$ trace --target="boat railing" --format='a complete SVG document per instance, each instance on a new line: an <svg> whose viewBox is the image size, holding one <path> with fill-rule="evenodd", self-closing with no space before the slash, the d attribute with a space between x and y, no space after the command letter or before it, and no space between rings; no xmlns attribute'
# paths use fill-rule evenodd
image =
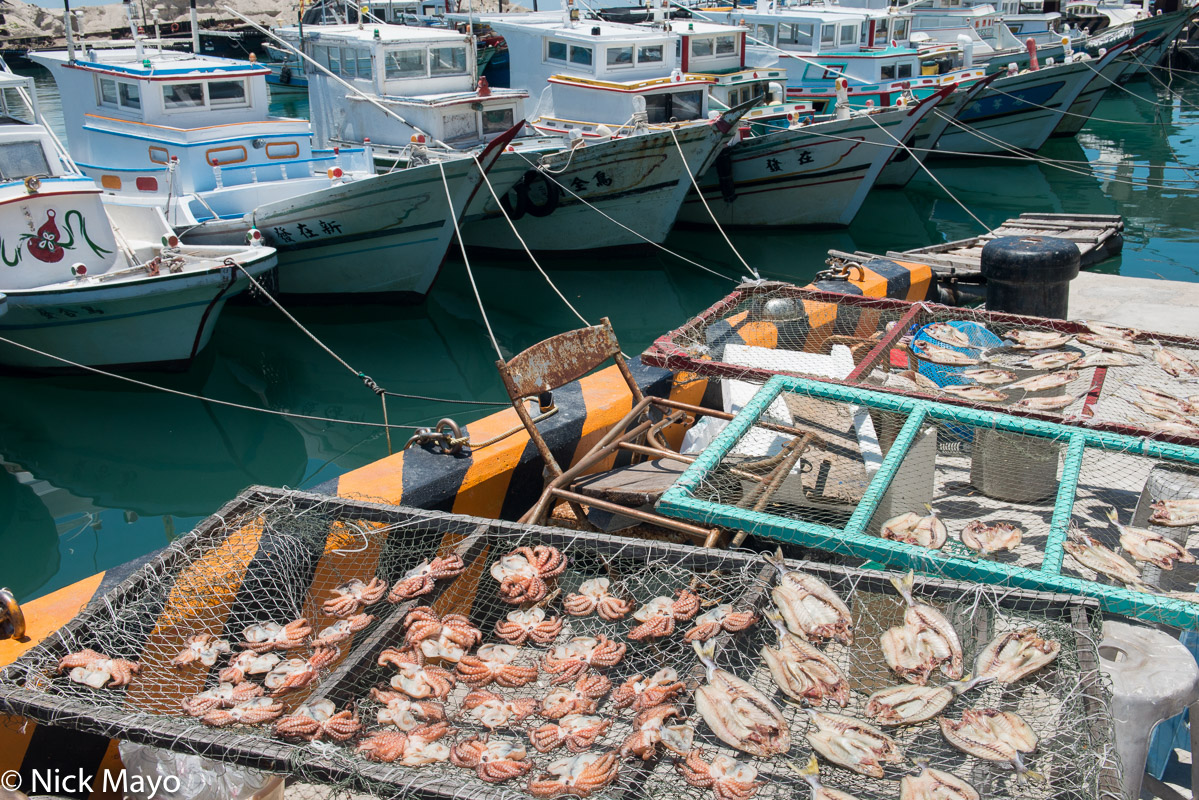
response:
<svg viewBox="0 0 1199 800"><path fill-rule="evenodd" d="M335 153L330 155L303 159L291 159L286 161L231 165L213 165L213 174L217 189L229 185L237 185L251 183L257 183L261 180L275 180L274 173L278 170L279 179L286 180L313 177L319 175L317 164L334 165L339 158ZM290 171L289 167L301 167Z"/></svg>

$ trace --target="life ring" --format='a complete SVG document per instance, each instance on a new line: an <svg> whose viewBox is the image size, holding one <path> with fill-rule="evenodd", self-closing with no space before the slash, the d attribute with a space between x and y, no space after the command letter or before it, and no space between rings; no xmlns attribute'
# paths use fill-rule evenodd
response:
<svg viewBox="0 0 1199 800"><path fill-rule="evenodd" d="M513 221L521 219L525 214L528 205L527 198L527 193L522 179L504 193L499 196L499 204L506 216Z"/></svg>
<svg viewBox="0 0 1199 800"><path fill-rule="evenodd" d="M557 185L538 170L530 170L522 177L523 196L527 212L534 217L546 217L553 213L559 205L561 192Z"/></svg>
<svg viewBox="0 0 1199 800"><path fill-rule="evenodd" d="M180 26L178 22L171 23L171 32L176 33L180 30Z"/></svg>
<svg viewBox="0 0 1199 800"><path fill-rule="evenodd" d="M290 84L292 80L292 72L290 66L284 64L280 71L280 82L283 84Z"/></svg>

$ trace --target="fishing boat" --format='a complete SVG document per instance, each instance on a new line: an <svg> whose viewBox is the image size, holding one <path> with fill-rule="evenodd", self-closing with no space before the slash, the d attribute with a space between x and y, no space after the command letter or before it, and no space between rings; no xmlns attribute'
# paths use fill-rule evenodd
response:
<svg viewBox="0 0 1199 800"><path fill-rule="evenodd" d="M185 365L206 346L226 301L276 266L275 250L261 246L182 246L157 209L142 207L107 207L101 200L101 188L77 170L44 125L23 123L5 114L0 120L0 256L4 263L0 289L7 301L0 322L0 363L9 367L56 370L83 367L145 367ZM0 89L32 90L32 81L1 73Z"/></svg>
<svg viewBox="0 0 1199 800"><path fill-rule="evenodd" d="M513 140L496 161L491 186L478 191L464 214L463 239L469 245L487 249L565 251L661 243L672 228L692 179L710 166L744 108L709 121L701 83L695 80L609 81L603 66L592 65L593 80L541 80L537 112L525 115L523 107L535 83L525 82L517 89L492 88L474 74L462 35L450 29L379 25L364 29L354 24L304 29L303 50L317 65L310 73L310 94L318 142L331 146L353 146L369 139L377 168L436 157L426 144L470 147L488 139L513 119L531 116L529 135ZM640 123L631 123L632 106L609 128L594 123L574 125L579 107L642 95L660 107ZM337 76L331 54L353 46L389 67L372 81ZM596 44L585 29L561 23L561 65L554 50L550 71L565 70L573 46L575 59L596 58ZM439 73L449 50L460 50L455 70ZM283 40L300 43L298 28L278 31ZM654 46L659 59L670 42L659 35ZM395 113L379 114L376 103Z"/></svg>
<svg viewBox="0 0 1199 800"><path fill-rule="evenodd" d="M1193 3L1183 2L1143 3L1129 3L1122 0L1075 0L1062 4L1061 11L1065 19L1088 31L1087 50L1094 55L1101 48L1111 48L1119 43L1132 40L1151 44L1135 55L1136 67L1120 76L1119 81L1123 83L1133 76L1156 66L1161 62L1172 43L1199 11Z"/></svg>
<svg viewBox="0 0 1199 800"><path fill-rule="evenodd" d="M31 56L52 72L64 100L64 119L80 168L99 183L109 202L162 208L168 222L191 244L242 244L248 235L261 237L280 252L279 291L284 294L327 296L340 295L411 301L423 298L437 274L453 233L453 220L483 181L472 152L428 168L403 169L376 176L366 147L313 149L309 121L271 117L264 65L146 47L137 39L131 48L42 51Z"/></svg>

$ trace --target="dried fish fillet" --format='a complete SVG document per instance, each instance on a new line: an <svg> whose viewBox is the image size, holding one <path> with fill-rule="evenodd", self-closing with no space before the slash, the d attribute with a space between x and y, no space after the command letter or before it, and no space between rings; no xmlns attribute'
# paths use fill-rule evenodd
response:
<svg viewBox="0 0 1199 800"><path fill-rule="evenodd" d="M821 579L813 575L786 567L780 548L774 557L767 556L778 572L778 584L772 588L771 596L791 632L805 640L820 640L837 639L848 645L853 643L853 620L849 609L841 598Z"/></svg>
<svg viewBox="0 0 1199 800"><path fill-rule="evenodd" d="M965 546L981 554L985 555L1005 550L1014 550L1022 541L1022 529L1010 523L1000 522L988 525L980 520L973 520L964 527L960 534L960 539Z"/></svg>
<svg viewBox="0 0 1199 800"><path fill-rule="evenodd" d="M1016 375L1010 371L992 368L962 370L961 375L983 385L1006 385L1016 380Z"/></svg>
<svg viewBox="0 0 1199 800"><path fill-rule="evenodd" d="M819 767L815 756L811 756L806 766L802 768L793 767L809 785L811 789L810 800L859 800L854 796L839 790L826 787L819 781Z"/></svg>
<svg viewBox="0 0 1199 800"><path fill-rule="evenodd" d="M1004 338L1015 342L1014 349L1050 349L1063 346L1074 338L1074 334L1065 334L1054 331L1016 330L1005 332Z"/></svg>
<svg viewBox="0 0 1199 800"><path fill-rule="evenodd" d="M1081 343L1107 351L1116 351L1135 355L1139 352L1136 345L1125 339L1102 336L1097 334L1084 334L1077 335L1077 340Z"/></svg>
<svg viewBox="0 0 1199 800"><path fill-rule="evenodd" d="M807 739L814 751L829 761L859 774L877 778L884 777L884 763L899 763L903 761L903 753L892 738L878 729L866 723L848 716L808 710L813 727L807 734Z"/></svg>
<svg viewBox="0 0 1199 800"><path fill-rule="evenodd" d="M1155 361L1161 369L1171 376L1178 378L1199 378L1199 370L1193 362L1174 351L1164 347L1155 341L1156 348L1154 354Z"/></svg>
<svg viewBox="0 0 1199 800"><path fill-rule="evenodd" d="M1062 371L1032 376L1011 384L1007 389L1020 389L1026 392L1035 392L1044 391L1064 386L1078 377L1079 373L1075 370L1064 370Z"/></svg>
<svg viewBox="0 0 1199 800"><path fill-rule="evenodd" d="M1061 646L1058 641L1041 637L1035 628L1029 627L997 635L975 659L975 678L992 677L999 683L1006 684L1014 683L1052 663L1060 652Z"/></svg>
<svg viewBox="0 0 1199 800"><path fill-rule="evenodd" d="M940 387L936 382L914 370L906 370L895 374L911 382L921 389L930 390L938 390Z"/></svg>
<svg viewBox="0 0 1199 800"><path fill-rule="evenodd" d="M984 760L1009 763L1020 775L1028 771L1022 760L1022 754L1031 753L1036 749L1038 738L1026 721L1017 714L993 709L970 709L963 711L961 719L956 721L946 717L938 720L943 735L949 743L968 754Z"/></svg>
<svg viewBox="0 0 1199 800"><path fill-rule="evenodd" d="M901 685L881 690L871 695L866 704L865 715L878 724L887 726L910 725L929 720L940 714L955 697L977 686L995 681L993 677L985 676L938 686Z"/></svg>
<svg viewBox="0 0 1199 800"><path fill-rule="evenodd" d="M963 652L959 637L951 624L941 612L931 606L914 601L911 592L914 581L914 574L910 571L902 580L890 579L908 605L903 626L888 629L880 639L885 660L896 673L909 682L924 685L933 670L939 668L944 675L954 680L962 678Z"/></svg>
<svg viewBox="0 0 1199 800"><path fill-rule="evenodd" d="M1120 327L1097 321L1087 321L1083 323L1087 327L1089 331L1097 335L1109 338L1120 339L1131 341L1135 339L1138 334L1136 330L1124 327Z"/></svg>
<svg viewBox="0 0 1199 800"><path fill-rule="evenodd" d="M1097 540L1076 528L1071 528L1064 545L1067 552L1079 563L1084 566L1135 588L1145 589L1138 570L1131 564Z"/></svg>
<svg viewBox="0 0 1199 800"><path fill-rule="evenodd" d="M1081 358L1082 354L1075 350L1043 353L1026 359L1016 364L1033 369L1056 369L1073 363Z"/></svg>
<svg viewBox="0 0 1199 800"><path fill-rule="evenodd" d="M971 340L959 329L946 323L934 323L924 327L923 332L928 336L938 341L957 347L971 347Z"/></svg>
<svg viewBox="0 0 1199 800"><path fill-rule="evenodd" d="M1060 410L1065 408L1077 400L1079 396L1065 395L1060 396L1044 397L1027 397L1018 402L1017 406L1037 411L1043 411Z"/></svg>
<svg viewBox="0 0 1199 800"><path fill-rule="evenodd" d="M960 352L930 344L926 340L912 345L912 350L921 358L935 364L953 366L962 366L978 364L979 360Z"/></svg>
<svg viewBox="0 0 1199 800"><path fill-rule="evenodd" d="M1007 394L997 390L975 385L948 385L941 388L943 392L974 402L1004 402L1009 399Z"/></svg>
<svg viewBox="0 0 1199 800"><path fill-rule="evenodd" d="M850 697L848 681L841 669L822 652L787 630L781 615L771 610L764 613L778 633L778 645L774 647L763 647L761 653L778 687L788 696L796 700L813 705L821 705L826 698L842 707L847 705Z"/></svg>
<svg viewBox="0 0 1199 800"><path fill-rule="evenodd" d="M972 786L963 780L949 773L925 767L917 776L905 776L900 781L900 800L980 800L980 795Z"/></svg>
<svg viewBox="0 0 1199 800"><path fill-rule="evenodd" d="M1097 351L1086 356L1075 364L1076 368L1105 367L1124 367L1133 365L1122 354L1105 351Z"/></svg>
<svg viewBox="0 0 1199 800"><path fill-rule="evenodd" d="M713 661L715 640L704 642L693 642L694 649L707 670L707 684L696 690L694 696L696 709L715 735L729 746L755 756L766 758L786 752L790 747L790 732L780 710L768 698L752 685L717 667Z"/></svg>
<svg viewBox="0 0 1199 800"><path fill-rule="evenodd" d="M1199 498L1187 498L1189 499L1161 500L1152 503L1153 512L1150 518L1150 522L1169 527L1186 527L1199 524Z"/></svg>
<svg viewBox="0 0 1199 800"><path fill-rule="evenodd" d="M1166 538L1162 535L1150 530L1120 525L1115 509L1109 509L1108 516L1120 531L1120 545L1135 561L1151 563L1164 570L1173 570L1174 562L1185 563L1195 563L1196 559L1183 544Z"/></svg>
<svg viewBox="0 0 1199 800"><path fill-rule="evenodd" d="M883 522L880 531L880 536L885 539L939 550L946 542L948 535L947 528L930 507L926 506L930 513L925 517L911 511Z"/></svg>

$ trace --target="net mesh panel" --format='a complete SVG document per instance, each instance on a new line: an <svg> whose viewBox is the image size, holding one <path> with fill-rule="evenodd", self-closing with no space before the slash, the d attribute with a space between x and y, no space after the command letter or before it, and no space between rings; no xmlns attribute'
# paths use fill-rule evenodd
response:
<svg viewBox="0 0 1199 800"><path fill-rule="evenodd" d="M142 575L131 579L2 673L0 708L39 720L288 773L297 780L288 795L313 800L354 796L526 797L523 778L494 786L449 763L410 767L370 763L355 753L353 744L290 744L272 738L270 726L209 729L180 713L180 699L212 683L215 670L192 667L179 672L167 667L185 636L201 630L225 634L252 620L306 615L322 628L321 605L333 587L350 578L396 577L431 554L457 548L469 567L426 599L439 613L464 612L484 633L484 641L496 641L493 625L515 607L501 601L488 567L516 546L546 544L559 547L568 562L546 609L560 614L562 598L589 577L609 577L615 591L642 603L690 586L709 608L723 602L760 611L769 606L774 569L755 555L430 514L415 518L365 505L292 493L246 495L172 548ZM1119 784L1107 688L1096 666L1101 622L1093 604L1075 597L919 579L915 594L944 611L960 635L968 663L997 633L1030 626L1063 644L1060 658L1039 673L1012 686L988 688L955 701L948 714L969 707L995 707L1018 712L1041 738L1030 767L1048 776L1047 783L1017 784L1011 772L956 751L943 740L934 721L894 732L906 756L904 767L889 768L886 782L866 779L825 762L821 777L828 785L869 796L895 796L897 780L919 760L970 779L985 797L1092 798ZM614 684L670 666L687 681L688 690L679 701L709 759L719 752L753 763L764 780L758 798L791 798L805 789L790 765L807 761L807 715L777 694L759 653L775 636L764 623L738 635L718 635L718 665L759 687L784 709L794 742L788 756L753 760L720 743L694 711L690 693L704 677L682 635L691 623L681 623L670 638L638 643L626 639L632 624L590 617L566 619L558 640L602 633L630 645L625 660L605 672ZM845 713L860 717L869 693L897 682L882 660L877 637L903 620L904 604L883 573L804 563L833 587L852 608L857 637L853 646L827 645L826 652L846 673L854 695ZM285 698L288 710L315 697L329 698L340 708L354 705L369 731L379 710L369 689L386 684L394 670L376 664L379 650L402 643L402 620L409 607L381 602L369 610L380 618L346 645L344 660L323 670L320 681ZM648 762L622 759L618 779L596 797L711 798L711 790L688 786L668 755ZM126 689L91 690L53 675L61 653L83 647L143 661L143 673ZM631 732L631 712L618 712L606 699L597 712L615 722L592 750L616 749ZM458 685L446 705L458 739L484 731L460 710L465 687ZM544 696L550 687L544 671L536 683L519 689L489 688L505 698ZM533 716L517 729L496 731L493 736L527 743L527 730L545 722ZM566 751L539 754L529 748L536 774ZM524 646L520 663L536 663L549 647Z"/></svg>

